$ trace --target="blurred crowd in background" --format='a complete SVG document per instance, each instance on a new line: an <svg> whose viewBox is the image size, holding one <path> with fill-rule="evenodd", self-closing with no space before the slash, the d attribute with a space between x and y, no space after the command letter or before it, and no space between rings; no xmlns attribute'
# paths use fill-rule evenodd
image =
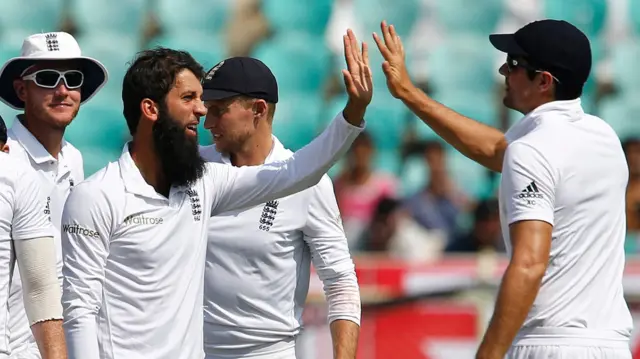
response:
<svg viewBox="0 0 640 359"><path fill-rule="evenodd" d="M66 138L83 152L87 177L117 157L129 135L122 115L121 84L128 63L139 50L160 45L189 51L207 69L229 56L251 56L264 60L278 79L280 98L274 119L274 132L286 146L295 151L313 139L340 110L346 101L340 71L343 67L342 34L351 27L360 39L369 42L376 93L366 116L368 131L356 140L347 156L330 171L352 253L372 252L408 260L433 260L446 253L492 250L503 251L496 194L499 174L491 173L452 149L388 93L380 66L382 60L371 37L383 18L392 23L406 44L411 74L425 92L461 113L498 128L506 129L522 115L505 109L501 104L504 80L497 72L505 58L488 43L489 33L512 32L531 21L542 18L567 19L590 36L595 66L582 98L583 108L610 123L623 141L631 172L628 193L628 254L640 253L640 124L635 120L640 108L640 0L7 0L0 2L0 62L19 55L23 38L32 33L64 30L77 37L84 54L95 57L107 67L111 79L96 97L81 107L79 115L67 131ZM16 112L0 104L0 113L10 125ZM201 144L211 144L211 138L200 124Z"/></svg>

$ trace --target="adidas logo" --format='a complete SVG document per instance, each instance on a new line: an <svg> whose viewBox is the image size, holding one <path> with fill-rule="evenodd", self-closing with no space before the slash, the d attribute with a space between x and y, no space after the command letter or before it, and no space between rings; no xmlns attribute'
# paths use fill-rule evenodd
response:
<svg viewBox="0 0 640 359"><path fill-rule="evenodd" d="M532 181L526 188L522 190L518 196L518 198L537 198L539 199L544 198L543 197L538 188L535 182L536 181Z"/></svg>

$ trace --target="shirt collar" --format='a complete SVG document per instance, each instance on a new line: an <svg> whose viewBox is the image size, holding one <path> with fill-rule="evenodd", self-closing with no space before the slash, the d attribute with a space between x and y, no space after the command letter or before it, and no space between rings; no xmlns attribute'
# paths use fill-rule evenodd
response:
<svg viewBox="0 0 640 359"><path fill-rule="evenodd" d="M21 120L22 115L17 115L11 127L11 131L15 137L15 140L19 142L35 163L40 164L52 161L57 162L57 161L44 147L23 124ZM64 158L64 151L68 143L63 139L62 142L61 153Z"/></svg>
<svg viewBox="0 0 640 359"><path fill-rule="evenodd" d="M285 159L287 158L288 151L286 149L276 136L272 135L273 144L270 152L266 158L264 163L269 163ZM231 165L230 156L226 153L221 153L220 155L222 163Z"/></svg>
<svg viewBox="0 0 640 359"><path fill-rule="evenodd" d="M541 105L527 114L507 131L506 136L508 143L534 130L543 120L550 119L554 121L562 120L569 121L579 121L584 115L584 111L581 105L581 100L579 99L560 101L553 101Z"/></svg>
<svg viewBox="0 0 640 359"><path fill-rule="evenodd" d="M536 119L546 117L545 115L552 114L555 116L565 117L570 120L578 120L584 115L584 111L582 107L580 98L572 100L558 101L549 102L539 106L535 109L527 114L524 118L529 118Z"/></svg>
<svg viewBox="0 0 640 359"><path fill-rule="evenodd" d="M154 188L146 182L137 166L131 156L129 149L131 143L130 141L125 144L121 155L118 161L123 182L125 189L127 192L145 197L166 200L166 198L156 192Z"/></svg>

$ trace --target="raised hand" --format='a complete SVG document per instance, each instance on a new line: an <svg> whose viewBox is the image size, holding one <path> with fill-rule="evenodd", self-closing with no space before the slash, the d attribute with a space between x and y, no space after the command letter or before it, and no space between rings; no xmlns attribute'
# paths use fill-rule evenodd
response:
<svg viewBox="0 0 640 359"><path fill-rule="evenodd" d="M354 105L359 107L366 108L372 100L373 92L372 73L369 66L368 49L367 44L363 42L360 48L354 32L349 29L343 37L345 58L347 69L342 71L346 88L349 98L349 102Z"/></svg>
<svg viewBox="0 0 640 359"><path fill-rule="evenodd" d="M400 38L397 34L393 25L388 26L385 20L381 22L382 39L374 32L373 37L381 54L385 60L382 65L383 71L387 80L387 85L390 92L394 97L398 98L412 89L413 85L406 68L404 47Z"/></svg>

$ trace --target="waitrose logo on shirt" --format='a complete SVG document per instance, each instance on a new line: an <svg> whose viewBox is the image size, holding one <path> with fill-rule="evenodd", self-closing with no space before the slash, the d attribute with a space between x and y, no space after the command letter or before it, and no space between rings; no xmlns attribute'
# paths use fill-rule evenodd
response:
<svg viewBox="0 0 640 359"><path fill-rule="evenodd" d="M71 234L75 234L90 237L100 237L99 233L97 231L81 227L77 224L70 225L68 224L63 224L62 228L64 232Z"/></svg>
<svg viewBox="0 0 640 359"><path fill-rule="evenodd" d="M163 224L163 218L157 217L148 217L140 215L131 215L126 218L125 217L124 224L127 225L159 225Z"/></svg>

